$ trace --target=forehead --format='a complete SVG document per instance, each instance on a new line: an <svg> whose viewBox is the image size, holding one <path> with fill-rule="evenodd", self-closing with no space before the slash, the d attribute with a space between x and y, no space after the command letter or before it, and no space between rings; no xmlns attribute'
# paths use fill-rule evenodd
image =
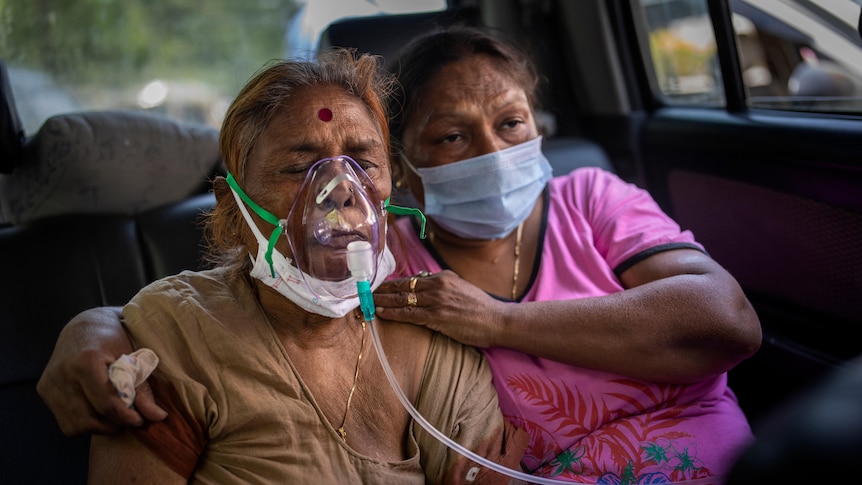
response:
<svg viewBox="0 0 862 485"><path fill-rule="evenodd" d="M367 154L371 152L379 152L385 148L377 119L373 116L364 102L357 97L346 92L343 88L332 85L321 85L297 89L275 114L259 140L255 152L266 159L275 152L282 154L291 153L298 155L305 154L321 158L344 154L348 155ZM385 150L379 154L385 156Z"/></svg>
<svg viewBox="0 0 862 485"><path fill-rule="evenodd" d="M417 104L424 109L434 107L436 111L444 107L474 104L492 108L499 104L522 100L528 102L526 91L510 73L499 63L486 55L476 55L443 66L425 85Z"/></svg>

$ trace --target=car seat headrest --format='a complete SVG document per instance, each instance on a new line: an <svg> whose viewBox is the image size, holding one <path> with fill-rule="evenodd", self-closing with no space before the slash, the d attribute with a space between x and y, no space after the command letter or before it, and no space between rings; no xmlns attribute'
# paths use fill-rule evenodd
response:
<svg viewBox="0 0 862 485"><path fill-rule="evenodd" d="M184 123L145 113L132 111L96 111L59 115L49 118L32 138L28 139L23 149L21 162L12 174L0 175L0 221L16 223L61 213L115 212L132 214L209 190L208 177L223 170L218 145L218 131L208 126Z"/></svg>
<svg viewBox="0 0 862 485"><path fill-rule="evenodd" d="M368 53L381 55L386 65L393 60L398 51L416 35L439 28L457 24L482 25L478 12L475 8L466 7L451 10L428 12L348 18L333 22L320 35L319 50L335 47L356 48L358 53Z"/></svg>

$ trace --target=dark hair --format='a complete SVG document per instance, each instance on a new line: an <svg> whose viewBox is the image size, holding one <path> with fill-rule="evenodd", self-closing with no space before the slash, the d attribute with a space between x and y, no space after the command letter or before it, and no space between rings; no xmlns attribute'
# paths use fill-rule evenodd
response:
<svg viewBox="0 0 862 485"><path fill-rule="evenodd" d="M499 64L502 72L508 73L516 83L525 90L531 107L534 111L538 108L538 97L539 77L535 65L525 52L519 46L496 31L480 27L457 25L417 37L405 46L394 62L390 64L389 69L397 77L400 86L390 99L389 111L390 115L390 130L393 143L393 154L397 150L403 135L404 123L412 114L422 96L428 82L444 67L452 63L478 55L488 56Z"/></svg>

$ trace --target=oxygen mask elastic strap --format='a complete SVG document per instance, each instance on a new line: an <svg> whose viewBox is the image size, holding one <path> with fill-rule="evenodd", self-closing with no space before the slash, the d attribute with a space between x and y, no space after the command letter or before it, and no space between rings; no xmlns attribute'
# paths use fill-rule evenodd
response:
<svg viewBox="0 0 862 485"><path fill-rule="evenodd" d="M267 250L265 254L265 261L269 264L272 277L275 277L276 273L273 264L272 254L276 243L279 237L283 232L286 225L286 220L279 219L275 216L261 207L256 203L242 190L232 174L228 172L226 178L227 183L242 200L259 216L263 219L276 227L270 235L268 242Z"/></svg>

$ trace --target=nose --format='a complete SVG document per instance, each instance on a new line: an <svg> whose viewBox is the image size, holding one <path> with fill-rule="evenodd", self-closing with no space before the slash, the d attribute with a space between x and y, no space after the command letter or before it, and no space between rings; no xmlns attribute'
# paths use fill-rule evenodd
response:
<svg viewBox="0 0 862 485"><path fill-rule="evenodd" d="M355 188L351 182L344 181L337 184L331 191L325 202L325 206L334 210L338 210L355 206L356 202Z"/></svg>
<svg viewBox="0 0 862 485"><path fill-rule="evenodd" d="M316 198L317 204L328 209L339 209L355 205L355 189L348 176L342 173L335 177L321 189Z"/></svg>
<svg viewBox="0 0 862 485"><path fill-rule="evenodd" d="M497 134L493 127L486 127L486 128L478 132L475 139L474 150L475 148L474 156L479 156L498 151L502 149L506 146Z"/></svg>

